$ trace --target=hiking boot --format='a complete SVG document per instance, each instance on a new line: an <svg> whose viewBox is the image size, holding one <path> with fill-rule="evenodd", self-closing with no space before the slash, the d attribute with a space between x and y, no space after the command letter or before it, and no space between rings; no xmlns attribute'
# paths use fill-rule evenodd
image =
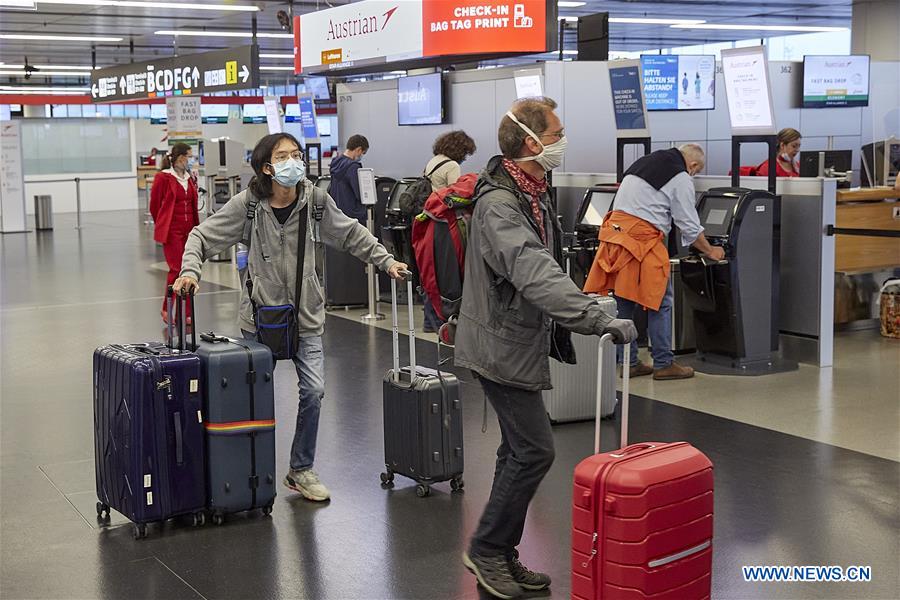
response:
<svg viewBox="0 0 900 600"><path fill-rule="evenodd" d="M508 557L508 563L510 572L513 578L522 588L532 591L545 590L549 588L551 584L551 579L547 574L531 571L520 562L518 551L514 550L512 554Z"/></svg>
<svg viewBox="0 0 900 600"><path fill-rule="evenodd" d="M661 369L657 369L653 371L653 380L672 380L693 378L694 374L694 369L691 367L681 365L674 361L670 365Z"/></svg>
<svg viewBox="0 0 900 600"><path fill-rule="evenodd" d="M309 500L319 502L323 502L330 499L330 492L321 482L318 475L310 469L300 470L290 469L284 480L284 485L289 488L299 493Z"/></svg>
<svg viewBox="0 0 900 600"><path fill-rule="evenodd" d="M480 585L490 594L495 597L507 600L519 597L523 592L523 587L513 578L507 558L503 555L491 556L486 556L464 552L462 558L464 566L475 575Z"/></svg>
<svg viewBox="0 0 900 600"><path fill-rule="evenodd" d="M638 362L636 366L631 366L629 374L630 378L639 377L649 375L655 373L652 367L648 365L641 362ZM621 364L619 367L619 376L621 377L623 373Z"/></svg>

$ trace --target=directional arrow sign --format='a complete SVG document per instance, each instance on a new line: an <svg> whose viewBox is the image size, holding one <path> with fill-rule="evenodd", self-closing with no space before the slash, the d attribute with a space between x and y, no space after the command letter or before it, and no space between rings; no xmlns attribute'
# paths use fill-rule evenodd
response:
<svg viewBox="0 0 900 600"><path fill-rule="evenodd" d="M120 102L129 100L189 95L254 88L259 86L259 70L258 47L254 45L183 56L172 57L141 63L135 63L91 71L92 96L93 102ZM228 63L242 66L238 77L227 77L224 66Z"/></svg>

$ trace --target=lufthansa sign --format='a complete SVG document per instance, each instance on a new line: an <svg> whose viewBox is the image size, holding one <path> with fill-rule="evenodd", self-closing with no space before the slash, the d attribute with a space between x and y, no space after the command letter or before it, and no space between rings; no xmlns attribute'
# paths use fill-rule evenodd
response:
<svg viewBox="0 0 900 600"><path fill-rule="evenodd" d="M93 102L116 102L139 99L156 98L254 88L259 86L258 46L253 45L192 55L164 58L159 60L105 68L91 71L91 96Z"/></svg>

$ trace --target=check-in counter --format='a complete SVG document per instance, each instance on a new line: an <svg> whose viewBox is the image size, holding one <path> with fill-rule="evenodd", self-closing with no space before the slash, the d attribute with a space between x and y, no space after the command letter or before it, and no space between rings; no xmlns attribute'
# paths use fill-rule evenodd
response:
<svg viewBox="0 0 900 600"><path fill-rule="evenodd" d="M897 189L885 187L838 190L835 226L836 250L835 267L837 272L850 274L886 270L900 267L900 193Z"/></svg>
<svg viewBox="0 0 900 600"><path fill-rule="evenodd" d="M155 166L137 166L137 186L139 190L145 190L152 181L159 169Z"/></svg>

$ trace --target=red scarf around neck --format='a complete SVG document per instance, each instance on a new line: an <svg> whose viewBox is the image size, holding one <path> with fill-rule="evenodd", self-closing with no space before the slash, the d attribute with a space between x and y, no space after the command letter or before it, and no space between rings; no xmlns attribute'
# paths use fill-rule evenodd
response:
<svg viewBox="0 0 900 600"><path fill-rule="evenodd" d="M502 162L504 168L513 179L520 190L529 195L531 202L532 213L538 226L542 242L546 245L546 233L544 225L543 213L540 204L540 197L547 191L548 185L546 179L537 179L527 173L515 162L505 157Z"/></svg>

